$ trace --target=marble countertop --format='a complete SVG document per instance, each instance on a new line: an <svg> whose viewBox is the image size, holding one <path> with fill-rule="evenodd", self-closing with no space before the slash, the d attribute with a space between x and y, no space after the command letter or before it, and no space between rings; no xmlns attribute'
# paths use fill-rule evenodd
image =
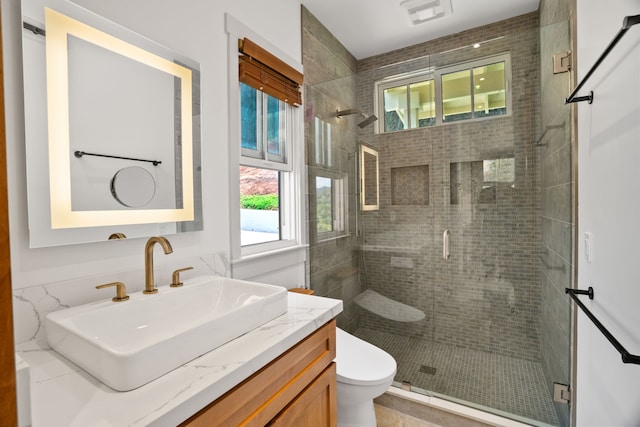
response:
<svg viewBox="0 0 640 427"><path fill-rule="evenodd" d="M342 309L342 302L338 300L289 292L287 313L143 386L128 392L114 391L71 362L48 347L45 342L32 341L16 347L17 354L30 366L31 418L34 427L75 426L175 426L247 378L340 313Z"/></svg>

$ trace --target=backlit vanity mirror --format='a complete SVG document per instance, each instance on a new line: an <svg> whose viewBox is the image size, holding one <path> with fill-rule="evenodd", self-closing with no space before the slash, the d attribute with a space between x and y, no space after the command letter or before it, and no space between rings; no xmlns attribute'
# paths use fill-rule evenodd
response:
<svg viewBox="0 0 640 427"><path fill-rule="evenodd" d="M29 223L31 248L108 240L116 232L129 238L202 230L200 170L200 113L199 68L197 63L66 0L23 0L23 62Z"/></svg>
<svg viewBox="0 0 640 427"><path fill-rule="evenodd" d="M378 151L363 145L360 145L360 171L361 189L360 193L361 203L361 209L364 211L379 210L379 170Z"/></svg>

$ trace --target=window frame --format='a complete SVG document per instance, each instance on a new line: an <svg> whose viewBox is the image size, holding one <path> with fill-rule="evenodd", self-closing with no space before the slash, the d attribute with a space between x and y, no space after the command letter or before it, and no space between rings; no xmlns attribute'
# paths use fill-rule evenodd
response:
<svg viewBox="0 0 640 427"><path fill-rule="evenodd" d="M386 77L374 83L374 114L382 118L375 123L374 132L377 134L399 132L426 128L431 126L421 127L412 127L396 131L385 131L384 90L402 86L407 86L407 109L410 109L410 96L409 85L425 81L433 80L435 87L435 122L434 126L445 125L512 116L511 65L510 53L506 52L438 68L432 67L408 73ZM506 114L491 116L475 117L474 100L475 89L473 79L473 69L501 62L505 63L505 102ZM471 107L472 118L448 122L443 122L442 76L465 70L470 71Z"/></svg>
<svg viewBox="0 0 640 427"><path fill-rule="evenodd" d="M339 238L349 234L349 223L348 216L349 208L348 191L349 181L347 173L336 169L338 163L334 157L337 154L333 146L334 134L334 125L330 122L315 115L313 128L314 136L314 146L309 148L309 164L310 186L314 186L315 202L314 210L310 208L310 212L315 212L315 218L310 218L310 223L315 224L315 228L309 230L311 241L318 242ZM331 179L332 192L331 201L332 229L328 231L318 231L317 178Z"/></svg>
<svg viewBox="0 0 640 427"><path fill-rule="evenodd" d="M297 244L295 229L292 225L296 224L295 217L295 201L298 197L295 193L295 180L292 163L289 156L284 153L291 151L289 141L294 139L295 132L294 125L297 108L280 101L280 105L285 108L280 112L284 112L279 119L281 126L280 130L285 136L280 138L280 142L284 143L280 151L284 154L283 158L268 153L266 137L267 113L256 119L261 121L262 127L258 133L261 137L259 143L261 148L257 153L262 156L259 158L250 150L241 147L238 163L238 174L240 166L249 166L255 168L273 170L279 173L279 239L277 240L245 245L240 241L241 255L250 255ZM262 106L267 106L267 94L256 89L256 91L262 93ZM242 122L242 110L239 114L240 125ZM239 139L237 143L241 146ZM241 96L238 91L238 98Z"/></svg>
<svg viewBox="0 0 640 427"><path fill-rule="evenodd" d="M418 83L429 81L433 81L435 86L434 102L436 107L436 122L438 117L438 86L436 83L435 71L431 68L426 70L394 76L375 83L377 96L374 104L375 114L382 119L376 122L377 133L391 133L399 131L385 131L385 120L386 112L384 106L384 92L388 89L405 86L406 90L406 100L407 110L410 110L410 100L411 94L409 89L411 85ZM404 130L420 129L417 127L410 127Z"/></svg>
<svg viewBox="0 0 640 427"><path fill-rule="evenodd" d="M257 128L257 146L256 150L245 148L241 146L241 163L245 166L254 166L247 163L253 163L255 158L266 162L270 165L269 169L285 171L292 171L291 163L287 155L288 147L288 140L292 134L292 130L289 126L293 117L290 110L294 108L284 102L273 97L264 92L254 88L256 92L256 103L258 106L256 114ZM279 109L280 113L278 118L279 122L279 129L285 131L279 133L279 141L280 155L270 153L268 149L268 139L265 132L268 128L268 114L263 113L268 110L268 103L269 97L278 101ZM242 124L242 116L240 120Z"/></svg>
<svg viewBox="0 0 640 427"><path fill-rule="evenodd" d="M267 159L243 155L241 147L241 118L238 41L245 37L249 37L289 65L301 72L303 66L229 15L226 15L229 59L228 64L229 126L229 232L232 264L255 257L306 246L304 194L306 194L303 141L304 134L302 108L290 107L285 129L287 136L285 155L285 162L278 162ZM241 246L240 199L240 165L258 168L271 169L280 172L280 240L245 246Z"/></svg>
<svg viewBox="0 0 640 427"><path fill-rule="evenodd" d="M314 232L317 242L334 239L349 234L348 219L348 177L347 173L326 170L322 170L315 174L314 179L321 178L325 178L331 180L332 189L331 200L332 222L332 230L321 232L317 230L317 224L318 220L317 215L318 208L317 203L317 187L313 190L316 195L316 205L314 210L317 214L314 222L316 225Z"/></svg>

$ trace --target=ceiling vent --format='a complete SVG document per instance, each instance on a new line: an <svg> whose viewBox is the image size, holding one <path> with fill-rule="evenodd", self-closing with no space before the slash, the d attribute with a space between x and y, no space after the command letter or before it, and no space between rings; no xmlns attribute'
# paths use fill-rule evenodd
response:
<svg viewBox="0 0 640 427"><path fill-rule="evenodd" d="M416 25L441 18L452 13L451 0L404 0L399 4L407 10L412 24Z"/></svg>

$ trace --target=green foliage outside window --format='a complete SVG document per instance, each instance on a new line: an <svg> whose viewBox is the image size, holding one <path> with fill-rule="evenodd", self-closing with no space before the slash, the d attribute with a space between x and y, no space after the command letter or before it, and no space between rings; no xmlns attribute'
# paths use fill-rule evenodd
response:
<svg viewBox="0 0 640 427"><path fill-rule="evenodd" d="M267 194L265 195L241 195L240 200L241 208L245 209L266 210L279 210L279 199L277 194Z"/></svg>
<svg viewBox="0 0 640 427"><path fill-rule="evenodd" d="M333 230L332 200L332 194L331 187L323 187L317 189L317 232L327 232Z"/></svg>

